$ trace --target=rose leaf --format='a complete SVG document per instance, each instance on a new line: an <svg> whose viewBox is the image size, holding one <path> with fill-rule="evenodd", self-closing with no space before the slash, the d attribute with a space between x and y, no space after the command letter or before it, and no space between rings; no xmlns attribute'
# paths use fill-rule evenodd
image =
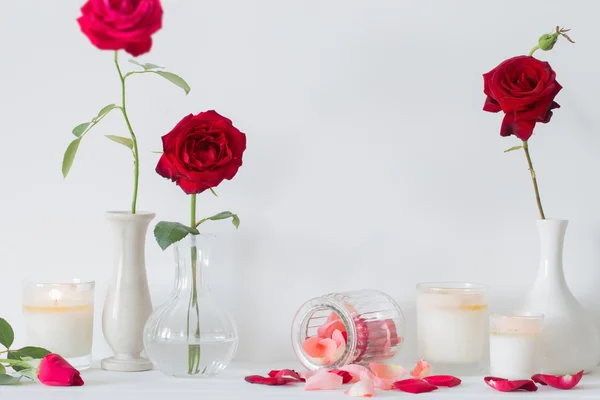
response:
<svg viewBox="0 0 600 400"><path fill-rule="evenodd" d="M155 226L154 233L155 238L159 246L164 250L174 243L179 241L184 238L189 234L197 235L200 232L195 228L190 227L177 222L173 222L161 221Z"/></svg>
<svg viewBox="0 0 600 400"><path fill-rule="evenodd" d="M107 138L115 142L123 145L127 147L132 150L133 150L133 143L132 139L113 135L106 135Z"/></svg>
<svg viewBox="0 0 600 400"><path fill-rule="evenodd" d="M8 350L14 341L14 333L13 329L9 323L4 319L0 317L0 343Z"/></svg>
<svg viewBox="0 0 600 400"><path fill-rule="evenodd" d="M71 168L81 140L81 136L71 142L67 148L64 155L62 167L62 175L66 178Z"/></svg>
<svg viewBox="0 0 600 400"><path fill-rule="evenodd" d="M181 88L185 91L186 95L190 92L191 88L190 87L184 79L183 79L177 75L169 72L161 71L151 71L161 76Z"/></svg>
<svg viewBox="0 0 600 400"><path fill-rule="evenodd" d="M21 379L21 377L15 377L10 375L4 374L0 374L0 385L13 385L19 383L19 382Z"/></svg>
<svg viewBox="0 0 600 400"><path fill-rule="evenodd" d="M92 123L93 122L88 122L80 124L73 128L72 132L74 136L79 137L81 136Z"/></svg>
<svg viewBox="0 0 600 400"><path fill-rule="evenodd" d="M518 146L514 146L504 151L504 153L505 153L521 149L524 147L520 145Z"/></svg>

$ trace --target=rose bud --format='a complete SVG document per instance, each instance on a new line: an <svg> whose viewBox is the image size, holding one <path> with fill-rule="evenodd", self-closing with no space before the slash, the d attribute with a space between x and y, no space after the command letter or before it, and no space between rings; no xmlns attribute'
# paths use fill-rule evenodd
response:
<svg viewBox="0 0 600 400"><path fill-rule="evenodd" d="M554 46L558 39L558 34L556 31L555 33L549 34L545 34L540 37L538 41L539 48L542 50L546 51L551 50Z"/></svg>
<svg viewBox="0 0 600 400"><path fill-rule="evenodd" d="M57 354L47 354L41 361L38 370L38 378L42 384L50 386L81 386L85 383L80 376L80 372L72 366L63 358Z"/></svg>

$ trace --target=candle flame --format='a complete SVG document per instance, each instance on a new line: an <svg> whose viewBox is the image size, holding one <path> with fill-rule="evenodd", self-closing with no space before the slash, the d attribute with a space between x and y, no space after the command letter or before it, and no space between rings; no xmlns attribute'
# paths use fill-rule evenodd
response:
<svg viewBox="0 0 600 400"><path fill-rule="evenodd" d="M52 289L49 293L50 298L56 303L57 302L63 297L62 292L56 289Z"/></svg>

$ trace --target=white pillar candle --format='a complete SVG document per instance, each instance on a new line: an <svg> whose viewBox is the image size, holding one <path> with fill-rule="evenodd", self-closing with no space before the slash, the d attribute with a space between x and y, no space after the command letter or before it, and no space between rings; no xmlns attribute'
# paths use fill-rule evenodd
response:
<svg viewBox="0 0 600 400"><path fill-rule="evenodd" d="M482 372L487 358L487 340L488 308L485 293L485 286L467 283L426 283L418 285L417 308L417 324L419 356L431 364L436 373L471 374Z"/></svg>
<svg viewBox="0 0 600 400"><path fill-rule="evenodd" d="M70 283L25 283L23 293L23 309L27 338L27 345L42 347L65 358L77 368L84 368L89 367L91 356L93 325L94 282L76 282Z"/></svg>
<svg viewBox="0 0 600 400"><path fill-rule="evenodd" d="M507 315L494 315L490 317L490 372L492 376L510 379L528 379L534 374L539 372L540 362L540 339L543 315L530 313L518 313Z"/></svg>

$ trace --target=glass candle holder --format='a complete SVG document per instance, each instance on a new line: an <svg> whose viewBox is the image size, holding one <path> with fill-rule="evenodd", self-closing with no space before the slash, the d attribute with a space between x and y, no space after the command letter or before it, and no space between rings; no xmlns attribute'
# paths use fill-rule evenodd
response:
<svg viewBox="0 0 600 400"><path fill-rule="evenodd" d="M23 287L23 311L27 337L27 345L42 347L65 358L70 364L79 369L85 369L90 367L91 363L92 338L93 330L94 282L82 282L75 280L70 283L44 283L24 282Z"/></svg>
<svg viewBox="0 0 600 400"><path fill-rule="evenodd" d="M488 309L486 295L486 286L472 283L422 283L417 286L417 328L419 356L429 362L436 374L472 375L484 372L487 366L488 350Z"/></svg>
<svg viewBox="0 0 600 400"><path fill-rule="evenodd" d="M544 315L535 313L514 313L505 315L491 315L490 320L490 375L511 379L528 379L533 375L540 372L541 360L541 346L540 339Z"/></svg>
<svg viewBox="0 0 600 400"><path fill-rule="evenodd" d="M384 363L393 362L397 357L404 339L405 321L401 309L392 298L381 292L370 290L329 294L309 300L301 306L294 318L292 325L292 345L297 358L308 370L315 370L324 367L335 369L348 364L357 364L366 365L371 362Z"/></svg>

